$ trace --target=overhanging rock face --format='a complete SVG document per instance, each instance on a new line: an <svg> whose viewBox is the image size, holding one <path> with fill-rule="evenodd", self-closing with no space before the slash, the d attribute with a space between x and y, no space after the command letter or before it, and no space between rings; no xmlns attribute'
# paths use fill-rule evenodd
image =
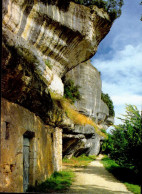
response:
<svg viewBox="0 0 142 194"><path fill-rule="evenodd" d="M59 80L55 74L61 77L70 69L71 69L80 63L87 60L95 54L99 43L105 36L109 31L112 24L107 13L100 9L95 6L91 9L87 7L70 2L66 7L66 9L62 9L55 5L48 4L48 1L44 3L40 0L36 1L32 0L28 1L24 0L20 1L13 0L3 1L3 26L6 30L3 33L3 38L7 35L11 37L15 37L14 43L20 36L23 40L24 44L17 46L16 49L20 47L21 55L24 54L26 48L27 54L32 52L36 60L37 57L35 67L36 71L44 81L47 84L51 86L51 89L56 90L60 93L63 93L61 86L56 88L57 81L59 84ZM50 66L45 64L48 59ZM7 44L9 46L10 39L9 41L8 39Z"/></svg>
<svg viewBox="0 0 142 194"><path fill-rule="evenodd" d="M101 142L104 138L100 136L95 132L94 127L93 127L90 125L80 126L82 125L76 125L75 124L74 129L63 129L63 157L70 158L73 156L78 156L82 154L91 155L98 155L100 151L100 146Z"/></svg>

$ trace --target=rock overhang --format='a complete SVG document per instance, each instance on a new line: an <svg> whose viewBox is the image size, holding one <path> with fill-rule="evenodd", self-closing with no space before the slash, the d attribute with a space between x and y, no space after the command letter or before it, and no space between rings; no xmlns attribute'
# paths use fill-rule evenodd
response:
<svg viewBox="0 0 142 194"><path fill-rule="evenodd" d="M99 43L109 31L112 24L107 13L100 9L95 6L91 8L71 2L70 3L67 11L61 9L56 5L45 3L41 1L30 1L30 4L26 1L19 2L9 0L7 6L5 3L3 6L4 12L3 18L3 22L4 26L11 31L13 35L17 35L21 37L30 45L34 46L34 47L44 60L50 60L53 67L52 71L57 74L61 77L70 69L74 67L80 63L87 60L95 54L97 47Z"/></svg>
<svg viewBox="0 0 142 194"><path fill-rule="evenodd" d="M7 48L9 54L5 58L3 65L2 63L3 79L2 77L3 88L8 88L3 90L1 95L11 101L16 102L25 107L30 107L28 101L33 99L34 108L29 109L34 112L41 107L40 115L45 119L49 109L52 109L52 100L49 91L53 91L61 95L64 93L64 86L61 78L71 69L78 65L80 62L85 61L95 54L99 43L109 31L112 24L107 13L95 6L91 8L70 2L67 9L62 9L57 5L39 0L37 1L28 1L22 0L22 1L11 0L7 1L3 1L3 31L4 53ZM17 92L14 91L16 87L16 82L22 85ZM14 64L14 57L17 61L19 57L21 58L20 62ZM46 61L50 61L51 66L46 65ZM12 74L11 69L18 77L18 79ZM29 73L26 71L28 75L21 69L27 69ZM35 79L37 83L35 87L33 83ZM11 87L10 83L15 87ZM7 79L9 77L12 79Z"/></svg>

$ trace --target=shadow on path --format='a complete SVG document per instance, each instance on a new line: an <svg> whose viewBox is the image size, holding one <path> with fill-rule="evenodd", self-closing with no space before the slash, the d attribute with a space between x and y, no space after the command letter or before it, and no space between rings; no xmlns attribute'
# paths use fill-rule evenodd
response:
<svg viewBox="0 0 142 194"><path fill-rule="evenodd" d="M73 184L70 189L67 193L85 193L104 194L113 194L117 193L122 194L128 194L132 193L130 192L126 189L125 185L121 183L110 173L105 169L103 165L100 161L102 157L103 156L99 156L96 160L90 163L90 165L84 168L85 167L76 167L78 168L69 167L75 172L76 176L75 181L74 180Z"/></svg>
<svg viewBox="0 0 142 194"><path fill-rule="evenodd" d="M90 185L86 186L88 185L82 186L84 185L78 186L79 185L75 186L73 187L75 188L73 188L66 193L73 193L71 194L76 193L82 193L86 194L85 193L89 194L87 193L102 194L130 194L130 192L128 191L114 191L110 190L107 188L103 188L96 185Z"/></svg>

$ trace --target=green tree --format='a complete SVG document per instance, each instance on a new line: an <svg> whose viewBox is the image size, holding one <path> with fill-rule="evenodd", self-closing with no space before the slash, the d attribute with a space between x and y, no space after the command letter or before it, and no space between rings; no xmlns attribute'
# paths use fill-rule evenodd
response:
<svg viewBox="0 0 142 194"><path fill-rule="evenodd" d="M109 116L115 116L114 108L113 103L111 99L108 94L104 94L102 91L101 95L101 99L102 99L104 103L106 103L109 109Z"/></svg>
<svg viewBox="0 0 142 194"><path fill-rule="evenodd" d="M105 145L104 147L108 155L109 152L111 158L115 160L119 165L129 168L133 169L136 172L140 174L141 170L142 163L142 159L141 155L142 151L142 128L141 117L139 112L136 106L128 105L126 107L126 115L123 115L123 118L119 118L123 123L116 126L115 125L115 130L112 130L112 133L108 135L108 139L105 141Z"/></svg>

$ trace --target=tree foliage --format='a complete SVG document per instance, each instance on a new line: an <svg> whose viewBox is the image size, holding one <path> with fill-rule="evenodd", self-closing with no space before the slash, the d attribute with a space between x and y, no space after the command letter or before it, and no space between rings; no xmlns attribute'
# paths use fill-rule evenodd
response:
<svg viewBox="0 0 142 194"><path fill-rule="evenodd" d="M79 90L80 86L73 84L75 83L71 80L67 80L64 85L64 94L65 98L66 98L70 99L73 103L77 100L80 100L81 98L81 96Z"/></svg>
<svg viewBox="0 0 142 194"><path fill-rule="evenodd" d="M142 134L141 117L139 112L136 106L128 105L126 107L126 115L123 115L124 118L119 118L123 123L116 126L115 125L115 130L112 130L112 134L108 134L108 139L104 142L103 149L104 151L105 149L105 153L110 154L110 157L115 160L118 164L125 167L130 168L135 170L135 172L140 173L141 168L142 164L142 159L141 155L142 151Z"/></svg>
<svg viewBox="0 0 142 194"><path fill-rule="evenodd" d="M115 116L114 108L113 103L111 99L108 94L104 94L102 91L101 95L101 99L102 99L104 103L106 103L109 109L109 116Z"/></svg>
<svg viewBox="0 0 142 194"><path fill-rule="evenodd" d="M71 0L74 1L76 3L81 4L86 6L95 5L100 8L102 8L109 13L111 18L114 19L115 19L121 15L121 9L123 5L123 0Z"/></svg>

